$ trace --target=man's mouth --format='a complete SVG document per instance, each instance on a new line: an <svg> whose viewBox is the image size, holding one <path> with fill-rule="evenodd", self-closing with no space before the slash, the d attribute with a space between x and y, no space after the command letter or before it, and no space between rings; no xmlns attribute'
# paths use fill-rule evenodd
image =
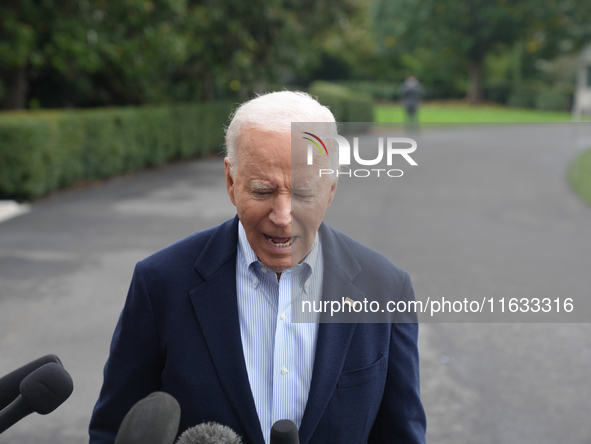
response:
<svg viewBox="0 0 591 444"><path fill-rule="evenodd" d="M265 238L274 246L282 248L291 246L294 240L294 237L272 237L265 234Z"/></svg>

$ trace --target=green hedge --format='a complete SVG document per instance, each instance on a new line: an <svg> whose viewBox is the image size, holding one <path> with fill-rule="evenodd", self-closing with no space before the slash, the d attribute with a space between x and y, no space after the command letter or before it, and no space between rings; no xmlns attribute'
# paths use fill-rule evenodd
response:
<svg viewBox="0 0 591 444"><path fill-rule="evenodd" d="M524 83L514 88L512 92L508 96L507 104L510 106L528 108L534 108L536 103L536 99L543 87L537 83L531 82L529 83Z"/></svg>
<svg viewBox="0 0 591 444"><path fill-rule="evenodd" d="M347 130L358 131L363 131L369 129L373 120L373 112L374 102L370 94L359 92L354 92L343 86L332 83L321 81L317 81L312 83L309 89L310 94L318 97L318 99L323 105L328 106L333 113L337 122L367 122L364 124L355 126L347 125Z"/></svg>
<svg viewBox="0 0 591 444"><path fill-rule="evenodd" d="M552 111L567 111L571 109L572 96L570 94L557 90L548 90L540 93L536 98L536 108L538 109Z"/></svg>
<svg viewBox="0 0 591 444"><path fill-rule="evenodd" d="M344 81L336 81L335 83L348 89L351 91L368 94L375 100L392 100L399 99L399 94L400 82L367 81L362 81L346 80Z"/></svg>
<svg viewBox="0 0 591 444"><path fill-rule="evenodd" d="M11 113L0 115L0 197L22 200L37 198L57 189L65 187L83 179L103 179L129 171L163 164L169 160L193 157L220 151L223 143L223 128L231 111L231 102L209 102L155 107L140 107L108 108L88 110Z"/></svg>
<svg viewBox="0 0 591 444"><path fill-rule="evenodd" d="M572 103L572 98L574 91L574 86L570 84L558 83L550 86L540 82L532 81L527 81L515 87L509 96L507 103L511 106L533 108L549 111L566 111L570 110Z"/></svg>

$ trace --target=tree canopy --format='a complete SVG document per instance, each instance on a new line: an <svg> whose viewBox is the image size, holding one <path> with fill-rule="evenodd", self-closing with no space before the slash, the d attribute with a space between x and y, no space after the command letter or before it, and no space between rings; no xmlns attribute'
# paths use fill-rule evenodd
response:
<svg viewBox="0 0 591 444"><path fill-rule="evenodd" d="M322 39L340 25L359 8L355 0L314 1L310 0L152 0L129 0L112 2L104 0L5 0L0 5L0 102L3 108L24 108L27 96L36 98L45 106L80 106L152 103L171 101L208 100L278 79L287 73L304 74L320 56Z"/></svg>
<svg viewBox="0 0 591 444"><path fill-rule="evenodd" d="M374 12L380 40L393 51L403 54L410 54L420 52L431 54L436 53L441 69L462 65L469 73L468 97L470 101L482 100L482 68L486 56L502 48L509 48L521 42L527 52L539 58L556 56L565 45L574 50L590 38L588 20L590 16L588 0L445 0L375 0Z"/></svg>
<svg viewBox="0 0 591 444"><path fill-rule="evenodd" d="M410 73L418 74L422 82L439 91L438 97L457 96L465 91L471 101L480 101L487 76L497 78L510 75L514 82L537 75L547 60L576 51L591 40L591 2L586 0L248 0L4 0L0 4L0 108L70 107L160 103L224 98L245 99L253 90L262 91L268 83L308 82L314 79L383 81L394 84Z"/></svg>

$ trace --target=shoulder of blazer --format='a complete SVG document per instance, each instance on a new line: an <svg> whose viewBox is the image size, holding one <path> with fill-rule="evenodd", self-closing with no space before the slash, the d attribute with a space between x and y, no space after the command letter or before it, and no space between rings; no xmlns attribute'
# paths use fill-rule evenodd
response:
<svg viewBox="0 0 591 444"><path fill-rule="evenodd" d="M164 248L141 261L140 265L146 275L156 274L160 276L169 275L195 274L195 270L204 280L229 260L235 260L237 251L238 233L238 216L215 227L194 233Z"/></svg>

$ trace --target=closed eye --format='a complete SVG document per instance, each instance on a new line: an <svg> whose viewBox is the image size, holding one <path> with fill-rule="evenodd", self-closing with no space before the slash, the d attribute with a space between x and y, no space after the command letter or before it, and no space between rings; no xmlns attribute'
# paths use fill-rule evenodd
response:
<svg viewBox="0 0 591 444"><path fill-rule="evenodd" d="M292 196L297 199L302 200L309 200L313 198L313 196L311 195L294 193L293 192Z"/></svg>

